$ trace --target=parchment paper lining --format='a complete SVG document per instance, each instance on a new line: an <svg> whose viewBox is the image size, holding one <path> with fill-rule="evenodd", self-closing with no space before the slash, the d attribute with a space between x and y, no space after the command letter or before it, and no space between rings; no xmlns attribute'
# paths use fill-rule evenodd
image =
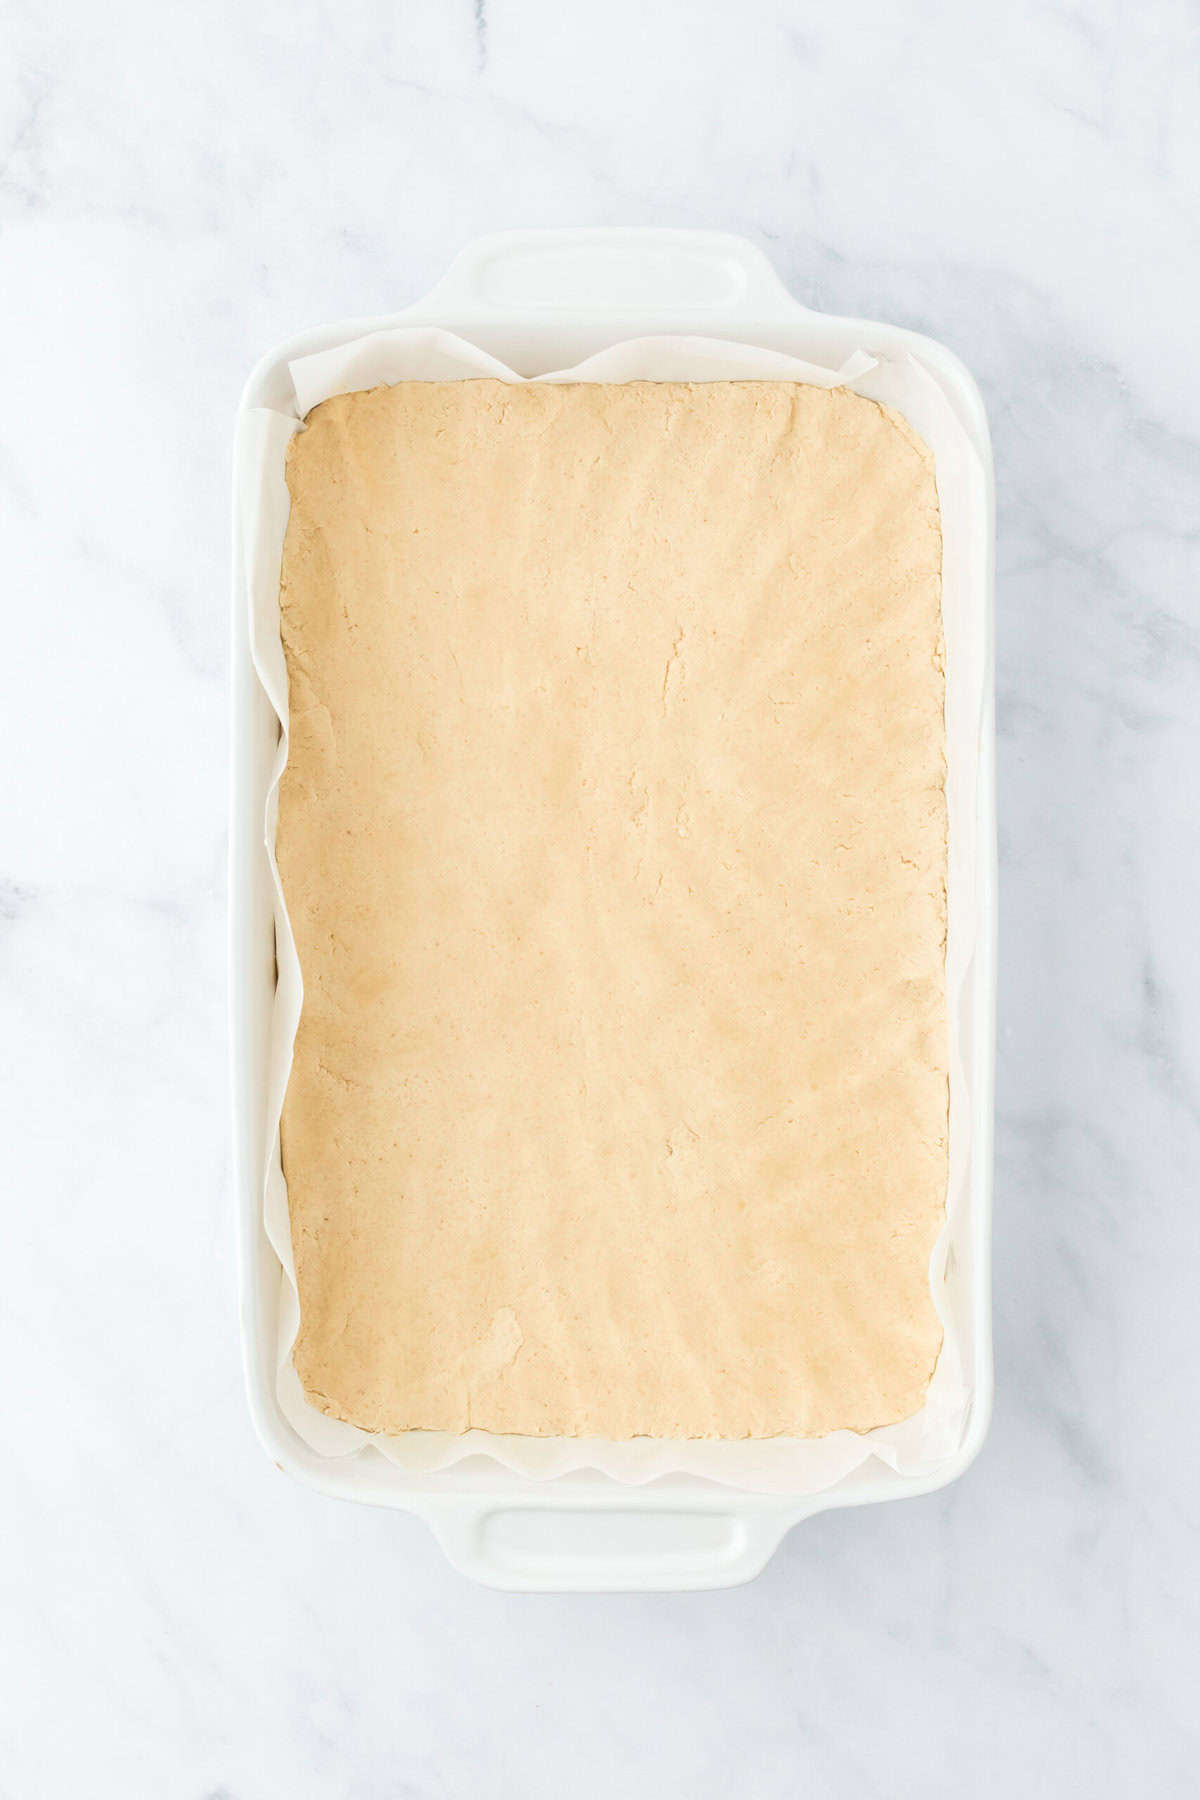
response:
<svg viewBox="0 0 1200 1800"><path fill-rule="evenodd" d="M970 1344L961 1285L946 1282L947 1261L969 1218L972 1099L963 1047L969 1020L969 977L976 939L976 784L985 666L978 564L970 540L973 495L983 476L978 457L937 382L912 356L886 360L858 350L837 372L762 348L694 337L647 337L612 346L571 369L533 378L553 382L579 381L763 379L846 387L902 412L934 453L942 521L949 838L947 984L950 1039L949 1173L946 1221L930 1260L931 1293L946 1336L923 1409L909 1420L862 1435L840 1430L820 1439L613 1441L420 1432L378 1437L320 1413L306 1401L290 1357L299 1319L285 1183L280 1162L279 1122L302 1000L301 973L274 858L278 783L287 758L288 696L278 610L280 567L289 506L284 470L288 442L312 407L335 394L406 380L439 380L488 376L514 383L524 379L479 349L441 329L402 328L371 334L290 364L295 396L293 411L258 409L246 414L245 461L251 487L247 549L253 663L280 724L279 745L263 800L266 842L274 885L277 979L265 1100L270 1151L263 1186L265 1230L282 1266L276 1391L283 1414L313 1451L332 1457L379 1453L409 1473L430 1474L481 1452L517 1474L542 1479L591 1468L629 1484L669 1474L690 1473L752 1491L799 1495L821 1491L875 1457L903 1476L931 1476L961 1445L971 1401Z"/></svg>

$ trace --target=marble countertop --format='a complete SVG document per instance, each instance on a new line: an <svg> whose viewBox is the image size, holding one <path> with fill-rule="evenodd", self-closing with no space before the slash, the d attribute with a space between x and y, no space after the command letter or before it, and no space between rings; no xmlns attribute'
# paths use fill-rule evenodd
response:
<svg viewBox="0 0 1200 1800"><path fill-rule="evenodd" d="M1195 1362L1200 1150L1200 846L1194 789L1200 751L1200 390L1190 352L1200 283L1200 40L1186 0L969 6L616 0L588 10L545 0L150 6L14 1L0 86L0 294L6 347L0 453L5 582L0 941L7 1279L0 1342L8 1389L0 1478L3 1681L0 1793L16 1800L368 1800L681 1795L689 1800L1186 1793L1200 1752ZM694 1596L520 1597L477 1589L452 1572L419 1522L322 1498L278 1474L253 1439L237 1348L224 1030L229 434L242 379L261 351L312 322L393 309L425 291L466 239L507 225L702 225L749 235L810 305L907 323L952 345L982 381L998 462L1002 967L996 1218L997 1408L988 1447L960 1484L923 1501L823 1516L796 1530L752 1587Z"/></svg>

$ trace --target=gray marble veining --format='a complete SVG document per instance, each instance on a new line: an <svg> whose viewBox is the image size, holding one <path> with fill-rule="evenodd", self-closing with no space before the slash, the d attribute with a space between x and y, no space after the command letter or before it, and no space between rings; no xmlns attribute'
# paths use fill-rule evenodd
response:
<svg viewBox="0 0 1200 1800"><path fill-rule="evenodd" d="M7 1297L0 1324L9 1406L0 1439L4 1658L0 1794L194 1800L647 1794L709 1797L1184 1795L1199 1759L1195 1284L1200 1248L1200 848L1195 797L1200 731L1200 392L1192 352L1200 274L1200 23L1186 0L976 7L766 4L449 0L440 5L46 6L15 0L0 83L0 289L5 349L0 464L5 636L0 922ZM992 417L999 479L999 733L1003 925L996 1205L997 1411L989 1447L962 1484L922 1502L822 1517L796 1532L753 1588L709 1596L521 1599L468 1587L410 1519L324 1501L279 1477L254 1442L240 1391L228 1184L223 932L229 432L240 383L260 351L301 326L416 298L468 237L509 224L687 223L749 234L809 304L908 323L952 344L980 376Z"/></svg>

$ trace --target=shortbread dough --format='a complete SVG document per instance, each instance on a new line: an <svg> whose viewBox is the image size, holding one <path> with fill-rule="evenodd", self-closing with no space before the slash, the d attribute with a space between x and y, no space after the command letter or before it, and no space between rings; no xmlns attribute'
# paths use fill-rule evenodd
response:
<svg viewBox="0 0 1200 1800"><path fill-rule="evenodd" d="M396 385L326 400L292 441L280 611L290 684L290 752L279 795L277 858L303 975L304 1000L281 1132L302 1318L293 1361L312 1404L369 1430L739 1439L871 1429L920 1409L942 1340L928 1275L947 1184L946 838L939 514L931 454L900 416L851 392L776 382L519 385L470 380Z"/></svg>

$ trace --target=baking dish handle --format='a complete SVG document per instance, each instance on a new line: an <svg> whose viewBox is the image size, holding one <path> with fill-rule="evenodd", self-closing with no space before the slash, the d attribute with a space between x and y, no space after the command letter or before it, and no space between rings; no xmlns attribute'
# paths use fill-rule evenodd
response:
<svg viewBox="0 0 1200 1800"><path fill-rule="evenodd" d="M532 230L490 234L465 247L422 306L443 316L513 311L546 313L567 312L577 316L663 313L664 317L719 317L724 327L732 320L775 320L808 313L786 290L766 256L751 241L728 233L646 228L597 228L580 230Z"/></svg>
<svg viewBox="0 0 1200 1800"><path fill-rule="evenodd" d="M734 1586L760 1574L790 1526L806 1514L795 1506L746 1509L681 1507L677 1504L607 1506L590 1500L566 1505L560 1496L551 1503L528 1499L500 1504L448 1496L424 1514L450 1563L464 1574L488 1586L514 1591L573 1592L679 1591Z"/></svg>

